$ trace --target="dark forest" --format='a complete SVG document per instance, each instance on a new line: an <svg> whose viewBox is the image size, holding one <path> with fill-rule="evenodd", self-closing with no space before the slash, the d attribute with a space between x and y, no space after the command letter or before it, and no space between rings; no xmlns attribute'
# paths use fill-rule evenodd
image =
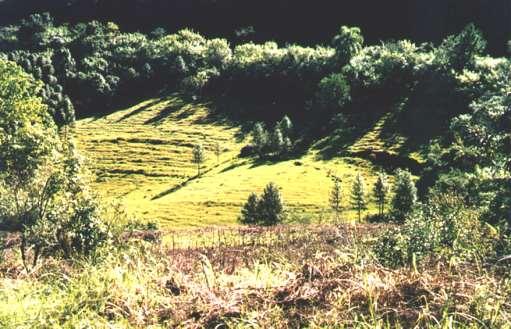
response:
<svg viewBox="0 0 511 329"><path fill-rule="evenodd" d="M368 42L376 43L382 40L409 38L417 42L431 41L438 42L448 35L459 32L469 23L475 23L483 32L489 43L489 50L495 55L503 55L507 49L506 43L511 37L511 2L506 0L403 0L385 1L367 0L351 1L319 0L313 1L291 0L100 0L0 0L0 21L3 25L14 22L36 12L48 11L61 22L89 21L93 19L116 22L122 29L131 31L140 30L147 32L157 27L164 27L171 33L185 27L192 28L207 36L219 36L234 40L236 30L250 26L254 27L255 32L251 37L253 41L274 40L282 43L295 42L306 44L314 44L330 41L333 32L340 25L360 26Z"/></svg>

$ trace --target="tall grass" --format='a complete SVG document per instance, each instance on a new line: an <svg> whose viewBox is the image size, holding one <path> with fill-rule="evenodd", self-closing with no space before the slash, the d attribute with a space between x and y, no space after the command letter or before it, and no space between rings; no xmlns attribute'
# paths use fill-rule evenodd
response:
<svg viewBox="0 0 511 329"><path fill-rule="evenodd" d="M452 266L442 261L395 269L386 268L377 263L369 251L375 237L383 231L381 226L343 226L317 225L257 230L252 231L253 240L260 243L224 244L183 248L136 239L102 249L93 259L69 262L49 259L32 274L25 274L13 250L5 250L0 282L0 326L4 328L161 328L173 327L194 328L299 328L508 328L511 320L511 283L505 271L495 266L482 268L469 264Z"/></svg>

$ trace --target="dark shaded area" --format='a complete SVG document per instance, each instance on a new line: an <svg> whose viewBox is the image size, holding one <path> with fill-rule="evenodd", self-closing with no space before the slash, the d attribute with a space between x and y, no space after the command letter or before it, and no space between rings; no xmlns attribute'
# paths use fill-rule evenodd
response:
<svg viewBox="0 0 511 329"><path fill-rule="evenodd" d="M172 32L185 27L190 27L208 36L223 36L235 41L235 30L252 25L256 32L248 38L257 41L273 39L282 42L297 42L307 44L322 42L328 42L340 25L353 25L361 27L368 42L375 43L382 39L394 39L411 38L417 41L439 41L449 34L457 33L470 22L476 23L484 32L489 44L491 52L496 55L503 55L506 50L506 43L511 37L511 2L507 0L406 0L381 1L369 0L347 1L321 0L310 1L295 0L36 0L0 0L0 25L12 23L34 12L49 11L61 22L88 21L92 19L117 22L123 29L149 31L157 27L163 27Z"/></svg>
<svg viewBox="0 0 511 329"><path fill-rule="evenodd" d="M375 165L379 166L388 172L393 172L399 168L406 168L410 170L414 175L420 175L423 169L423 166L415 160L408 157L389 153L384 151L368 150L364 150L364 151L353 153L350 155L357 157L363 158L371 161Z"/></svg>

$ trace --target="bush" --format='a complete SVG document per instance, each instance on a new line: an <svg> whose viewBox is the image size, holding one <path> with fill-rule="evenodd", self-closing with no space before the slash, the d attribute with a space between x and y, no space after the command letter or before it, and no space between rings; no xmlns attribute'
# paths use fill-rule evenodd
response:
<svg viewBox="0 0 511 329"><path fill-rule="evenodd" d="M260 201L258 205L258 215L260 219L260 223L266 226L275 225L282 222L284 214L284 207L280 192L278 186L273 183L269 183L265 188L261 196Z"/></svg>
<svg viewBox="0 0 511 329"><path fill-rule="evenodd" d="M340 112L341 109L351 101L351 87L343 74L332 74L322 79L319 84L317 92L315 96L315 105L321 111L321 116L325 121L331 118L332 114Z"/></svg>
<svg viewBox="0 0 511 329"><path fill-rule="evenodd" d="M243 224L250 225L254 225L258 223L259 216L258 212L259 208L259 203L260 201L258 197L255 193L251 193L248 198L247 202L244 205L241 211L241 215L239 218L239 222Z"/></svg>
<svg viewBox="0 0 511 329"><path fill-rule="evenodd" d="M433 54L407 40L387 43L379 46L369 46L364 48L355 56L351 60L349 64L345 68L344 72L354 88L374 88L383 90L387 93L398 94L408 91L412 84L416 79L416 74L420 72L426 67L428 67L433 58Z"/></svg>
<svg viewBox="0 0 511 329"><path fill-rule="evenodd" d="M285 47L279 47L275 42L267 42L263 44L250 43L239 45L234 49L232 61L218 78L211 81L211 88L216 94L227 95L234 98L246 100L258 104L291 104L299 108L304 106L306 101L312 98L319 82L323 77L334 72L337 67L335 63L335 51L330 48L319 47L309 48L293 45Z"/></svg>
<svg viewBox="0 0 511 329"><path fill-rule="evenodd" d="M480 220L480 210L467 206L463 199L454 196L443 194L436 194L431 196L427 203L417 208L408 218L403 226L391 229L380 237L373 248L375 255L383 264L395 267L410 264L415 260L420 260L430 257L445 257L451 260L460 261L477 261L495 255L494 251L496 236Z"/></svg>
<svg viewBox="0 0 511 329"><path fill-rule="evenodd" d="M364 179L360 173L357 175L352 187L351 196L351 204L354 209L358 211L358 221L361 222L361 215L362 211L367 209L367 204Z"/></svg>
<svg viewBox="0 0 511 329"><path fill-rule="evenodd" d="M457 71L461 71L465 68L474 68L476 56L483 54L486 48L486 42L480 30L478 30L474 24L469 24L460 34L446 38L438 49L437 60L448 69L451 68Z"/></svg>
<svg viewBox="0 0 511 329"><path fill-rule="evenodd" d="M239 218L240 223L251 225L258 225L269 226L278 224L282 222L284 217L284 206L278 186L273 183L269 183L265 188L262 195L259 197L254 193L250 194L248 199L241 211L241 215Z"/></svg>
<svg viewBox="0 0 511 329"><path fill-rule="evenodd" d="M384 173L380 173L373 187L373 192L374 198L378 205L379 215L380 217L384 217L384 212L389 190L389 186L387 178L385 174Z"/></svg>
<svg viewBox="0 0 511 329"><path fill-rule="evenodd" d="M384 215L376 214L371 214L366 217L366 221L369 223L387 223L391 221L392 221L392 217L388 214L382 214Z"/></svg>
<svg viewBox="0 0 511 329"><path fill-rule="evenodd" d="M42 86L13 63L0 60L0 99L0 130L4 131L0 139L0 230L20 233L21 239L20 249L23 262L27 269L36 265L39 257L49 255L62 255L70 257L76 254L90 254L105 238L99 219L98 208L82 179L83 174L72 144L65 140L60 140L56 128L48 114L41 98L37 96ZM33 259L29 263L29 251Z"/></svg>

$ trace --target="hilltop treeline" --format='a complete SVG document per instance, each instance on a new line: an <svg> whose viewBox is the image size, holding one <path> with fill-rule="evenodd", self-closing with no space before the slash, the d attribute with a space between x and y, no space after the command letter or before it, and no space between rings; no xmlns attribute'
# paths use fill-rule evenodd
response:
<svg viewBox="0 0 511 329"><path fill-rule="evenodd" d="M490 51L496 54L503 54L505 50L504 42L510 39L511 27L509 23L511 16L511 4L504 0L434 0L425 2L420 0L399 0L387 2L367 0L357 1L341 1L321 0L317 1L275 0L252 1L226 0L81 0L62 1L41 0L6 0L0 3L0 22L12 23L33 13L48 11L60 21L73 23L95 20L117 22L124 30L149 32L157 27L162 27L171 32L184 28L192 28L208 36L223 37L233 41L238 39L236 31L249 26L254 27L254 33L249 36L255 41L274 40L282 42L293 42L313 44L320 43L327 43L336 27L341 24L359 26L364 30L368 41L372 44L380 40L409 38L417 42L432 41L438 42L449 34L457 33L470 22L476 23L484 32L490 42Z"/></svg>
<svg viewBox="0 0 511 329"><path fill-rule="evenodd" d="M304 116L325 122L338 112L375 112L374 108L386 110L406 93L420 111L409 116L410 120L425 113L421 108L430 106L436 112L426 114L425 118L435 123L444 122L455 114L466 111L475 94L465 92L461 85L464 70L482 70L487 43L481 33L473 25L458 35L447 37L437 48L431 44L417 44L407 41L389 42L376 46L367 46L361 29L344 27L332 31L333 37L327 46L304 47L297 45L280 46L275 42L231 44L227 39L210 39L188 29L170 35L160 28L148 34L122 32L116 24L95 21L73 25L59 25L49 14L36 14L18 23L0 29L0 49L7 58L16 62L46 84L42 95L60 125L74 121L74 107L80 116L108 111L120 103L163 88L173 91L182 91L195 96L218 97L241 99L246 103L260 105L255 116L274 119L286 114ZM494 70L500 75L505 67L487 57L487 62L494 65L483 65L485 69ZM429 97L434 91L436 98Z"/></svg>

